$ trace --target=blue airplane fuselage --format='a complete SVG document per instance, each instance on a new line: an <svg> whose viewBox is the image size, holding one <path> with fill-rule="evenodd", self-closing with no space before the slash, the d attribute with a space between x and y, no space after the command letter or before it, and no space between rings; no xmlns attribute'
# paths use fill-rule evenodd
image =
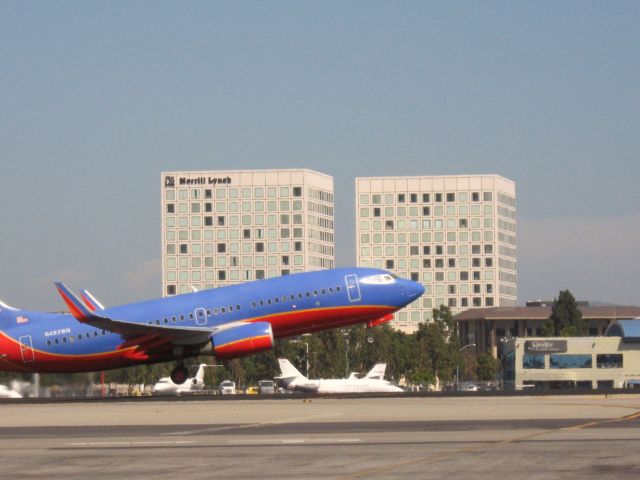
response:
<svg viewBox="0 0 640 480"><path fill-rule="evenodd" d="M108 308L96 312L100 318L117 320L116 327L100 328L78 319L78 315L46 313L14 309L3 304L0 308L0 370L27 372L73 372L92 371L185 358L203 354L212 354L226 359L258 352L272 346L273 339L360 323L376 324L391 319L391 314L418 298L425 290L419 283L399 278L383 270L360 268L347 268L297 274ZM199 335L191 340L183 334L191 329Z"/></svg>

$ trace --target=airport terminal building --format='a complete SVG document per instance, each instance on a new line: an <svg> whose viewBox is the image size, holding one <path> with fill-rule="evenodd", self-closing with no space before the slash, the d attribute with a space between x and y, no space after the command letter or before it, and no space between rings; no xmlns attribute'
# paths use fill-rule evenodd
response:
<svg viewBox="0 0 640 480"><path fill-rule="evenodd" d="M502 361L504 386L511 386L517 390L531 388L544 389L567 388L584 388L588 389L607 388L637 388L640 384L640 319L617 321L610 326L605 336L595 337L548 337L512 338L505 342Z"/></svg>
<svg viewBox="0 0 640 480"><path fill-rule="evenodd" d="M397 314L391 326L406 332L415 331L419 323L431 320L433 309L445 304L455 313L472 308L502 306L515 306L517 298L517 263L515 182L498 175L462 175L458 176L367 177L356 178L356 237L358 266L381 268L393 271L400 276L422 282L426 290L421 299Z"/></svg>
<svg viewBox="0 0 640 480"><path fill-rule="evenodd" d="M162 202L162 266L163 292L164 296L190 292L194 289L212 288L253 280L334 267L334 200L333 177L307 169L269 170L175 171L161 173Z"/></svg>

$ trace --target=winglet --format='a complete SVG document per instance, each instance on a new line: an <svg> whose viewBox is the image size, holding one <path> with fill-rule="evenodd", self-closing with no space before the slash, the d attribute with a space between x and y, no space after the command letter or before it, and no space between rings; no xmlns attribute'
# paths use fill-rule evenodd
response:
<svg viewBox="0 0 640 480"><path fill-rule="evenodd" d="M79 321L84 322L93 315L78 298L61 282L55 282L56 288L73 316Z"/></svg>
<svg viewBox="0 0 640 480"><path fill-rule="evenodd" d="M82 289L80 292L83 301L88 308L93 312L97 310L104 310L105 307L86 289Z"/></svg>

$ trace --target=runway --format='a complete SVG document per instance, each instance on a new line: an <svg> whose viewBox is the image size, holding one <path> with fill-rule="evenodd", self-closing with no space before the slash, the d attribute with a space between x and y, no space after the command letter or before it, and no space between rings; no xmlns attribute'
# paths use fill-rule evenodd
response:
<svg viewBox="0 0 640 480"><path fill-rule="evenodd" d="M591 397L390 398L336 399L327 398L250 401L214 401L32 404L0 404L0 449L2 478L36 478L95 479L123 477L130 479L155 478L324 478L348 479L363 478L470 478L508 474L508 479L593 478L640 478L640 395Z"/></svg>

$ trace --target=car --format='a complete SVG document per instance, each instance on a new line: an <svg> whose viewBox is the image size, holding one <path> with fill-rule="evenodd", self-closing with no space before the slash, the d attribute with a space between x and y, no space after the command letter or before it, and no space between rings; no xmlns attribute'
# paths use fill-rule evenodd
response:
<svg viewBox="0 0 640 480"><path fill-rule="evenodd" d="M466 384L463 384L459 386L459 391L462 391L475 392L479 391L479 387L477 385L470 383Z"/></svg>
<svg viewBox="0 0 640 480"><path fill-rule="evenodd" d="M259 387L255 386L250 386L245 389L245 394L252 395L254 395L259 393Z"/></svg>
<svg viewBox="0 0 640 480"><path fill-rule="evenodd" d="M275 392L275 384L273 380L260 380L258 383L258 390L260 394L274 394Z"/></svg>
<svg viewBox="0 0 640 480"><path fill-rule="evenodd" d="M223 395L236 394L236 385L233 381L227 380L224 381L219 384L219 394Z"/></svg>

